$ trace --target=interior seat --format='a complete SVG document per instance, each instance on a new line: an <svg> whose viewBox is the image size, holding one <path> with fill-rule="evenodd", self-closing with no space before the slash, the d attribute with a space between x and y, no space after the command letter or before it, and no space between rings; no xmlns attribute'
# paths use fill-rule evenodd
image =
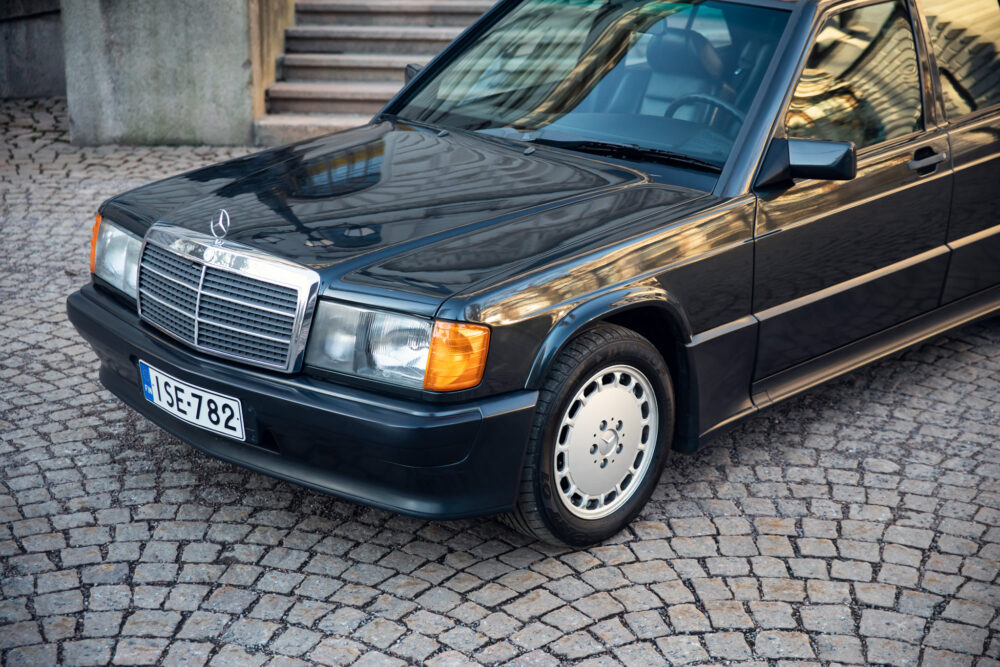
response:
<svg viewBox="0 0 1000 667"><path fill-rule="evenodd" d="M731 85L735 92L734 105L744 111L748 109L756 93L774 53L774 48L761 40L754 39L748 42L743 48L739 57L737 69L734 73Z"/></svg>
<svg viewBox="0 0 1000 667"><path fill-rule="evenodd" d="M717 50L704 36L694 31L667 27L663 32L652 37L646 51L647 69L629 71L624 76L611 102L610 109L615 112L662 116L674 100L693 94L718 95L724 88L724 63ZM695 121L703 119L705 105L692 104L677 110L676 118Z"/></svg>

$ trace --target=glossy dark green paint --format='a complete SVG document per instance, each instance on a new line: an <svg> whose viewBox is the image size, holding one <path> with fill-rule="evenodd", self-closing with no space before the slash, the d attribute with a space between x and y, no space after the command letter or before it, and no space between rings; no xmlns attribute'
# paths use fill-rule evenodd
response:
<svg viewBox="0 0 1000 667"><path fill-rule="evenodd" d="M602 319L633 327L656 344L672 367L679 403L675 448L687 451L757 410L873 359L1000 308L1000 228L996 189L1000 149L1000 107L987 110L954 124L945 117L924 22L911 1L924 106L924 131L859 151L857 178L839 181L758 179L770 143L785 139L782 117L812 38L826 15L859 2L762 2L791 11L788 27L729 163L717 175L576 153L458 131L446 133L393 118L398 99L366 127L256 154L171 178L117 196L103 205L101 213L141 234L154 221L205 231L215 210L226 207L233 224L228 238L315 268L322 277L321 296L432 317L486 323L492 330L485 380L475 388L447 394L406 390L308 369L289 381L297 387L363 393L366 399L442 408L534 392L563 345L584 328ZM136 323L135 346L152 345L188 372L208 377L218 362L185 352ZM501 2L412 79L414 87L512 5ZM274 409L280 378L270 378L246 397ZM297 454L301 460L322 460L321 444L313 443ZM947 155L931 169L911 166L931 154ZM400 438L411 445L428 435L417 427ZM387 506L416 513L449 515L445 510L408 510L405 502ZM267 379L268 374L232 366L228 372ZM109 351L102 359L111 369L126 363ZM497 511L492 499L464 512ZM338 482L312 484L343 495ZM109 298L92 289L90 300ZM92 307L77 299L80 314ZM377 502L363 492L350 496Z"/></svg>

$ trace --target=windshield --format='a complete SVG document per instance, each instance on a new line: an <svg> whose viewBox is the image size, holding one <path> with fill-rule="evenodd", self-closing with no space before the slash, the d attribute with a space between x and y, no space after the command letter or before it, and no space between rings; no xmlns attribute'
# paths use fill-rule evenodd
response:
<svg viewBox="0 0 1000 667"><path fill-rule="evenodd" d="M593 152L605 143L631 147L625 159L646 148L658 158L689 156L691 166L723 166L772 57L789 15L785 11L715 0L671 2L580 0L526 0L513 8L407 97L397 116L441 127L479 131Z"/></svg>

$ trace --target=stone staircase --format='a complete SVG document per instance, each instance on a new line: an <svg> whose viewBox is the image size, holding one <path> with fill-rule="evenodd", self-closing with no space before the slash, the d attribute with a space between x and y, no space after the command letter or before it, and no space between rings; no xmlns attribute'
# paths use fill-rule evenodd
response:
<svg viewBox="0 0 1000 667"><path fill-rule="evenodd" d="M295 7L295 25L285 31L285 52L278 60L278 79L267 91L267 114L255 123L255 137L258 145L271 146L364 124L398 91L403 82L405 66L410 63L424 64L492 5L488 0L298 0Z"/></svg>

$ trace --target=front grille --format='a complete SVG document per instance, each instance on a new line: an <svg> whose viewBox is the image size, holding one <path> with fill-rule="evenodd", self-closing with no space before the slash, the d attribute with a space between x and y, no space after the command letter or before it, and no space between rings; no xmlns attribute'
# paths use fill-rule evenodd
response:
<svg viewBox="0 0 1000 667"><path fill-rule="evenodd" d="M301 346L296 341L306 309L299 306L309 297L295 288L277 284L213 265L157 245L147 240L141 259L138 279L139 309L142 319L200 350L261 366L291 370ZM230 251L212 248L211 257L225 255Z"/></svg>

